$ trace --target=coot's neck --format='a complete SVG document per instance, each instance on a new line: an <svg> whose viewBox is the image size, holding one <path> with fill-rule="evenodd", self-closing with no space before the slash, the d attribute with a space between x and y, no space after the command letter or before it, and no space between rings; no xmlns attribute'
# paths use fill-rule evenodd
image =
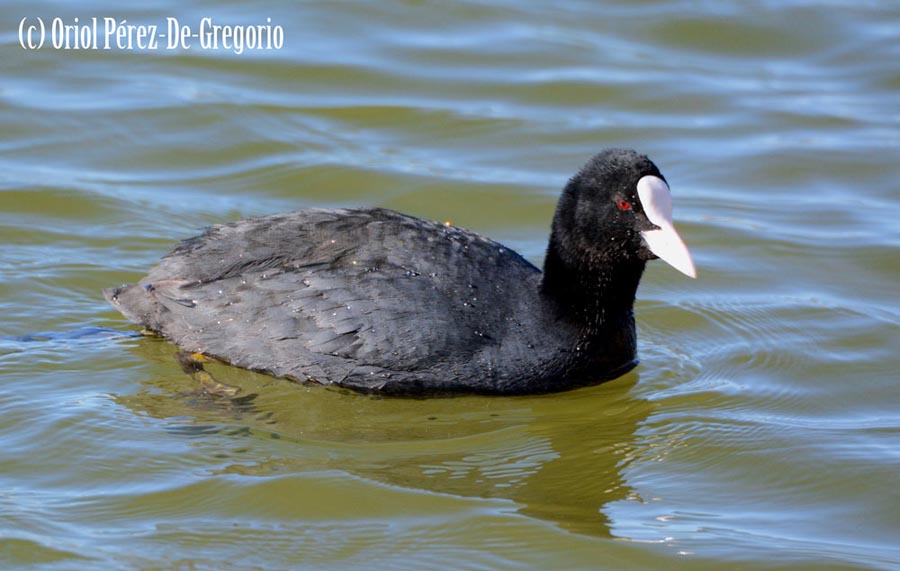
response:
<svg viewBox="0 0 900 571"><path fill-rule="evenodd" d="M552 234L545 261L541 287L541 293L559 313L560 317L578 328L582 338L604 335L607 327L621 327L623 319L630 322L633 318L633 306L638 285L646 263L639 259L625 260L614 260L612 253L594 252L589 256L576 257L563 255L559 240Z"/></svg>

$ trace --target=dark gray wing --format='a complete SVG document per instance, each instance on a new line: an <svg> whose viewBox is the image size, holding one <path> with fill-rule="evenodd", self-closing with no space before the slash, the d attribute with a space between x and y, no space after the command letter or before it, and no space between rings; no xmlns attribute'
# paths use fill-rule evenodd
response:
<svg viewBox="0 0 900 571"><path fill-rule="evenodd" d="M473 232L380 209L363 210L309 210L211 227L204 235L184 241L130 291L117 290L118 304L142 307L122 310L127 316L167 336L186 349L202 351L243 367L299 378L341 383L346 376L367 370L374 375L408 372L447 374L502 340L517 322L516 312L526 298L535 294L540 272L516 253Z"/></svg>

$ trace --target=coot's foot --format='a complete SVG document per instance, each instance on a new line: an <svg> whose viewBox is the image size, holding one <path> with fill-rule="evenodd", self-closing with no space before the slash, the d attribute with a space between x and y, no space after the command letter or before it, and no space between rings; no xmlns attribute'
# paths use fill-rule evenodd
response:
<svg viewBox="0 0 900 571"><path fill-rule="evenodd" d="M184 372L189 375L200 384L203 392L212 396L220 396L230 398L236 397L242 390L238 387L225 384L218 381L214 376L204 369L203 364L210 362L210 359L200 353L193 353L186 351L180 351L176 353L175 357Z"/></svg>

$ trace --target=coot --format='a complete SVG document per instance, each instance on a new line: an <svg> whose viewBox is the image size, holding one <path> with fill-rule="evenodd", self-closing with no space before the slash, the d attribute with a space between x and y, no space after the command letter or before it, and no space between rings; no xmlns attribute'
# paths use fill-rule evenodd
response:
<svg viewBox="0 0 900 571"><path fill-rule="evenodd" d="M543 272L504 245L468 230L383 209L312 209L212 226L204 234L181 242L140 283L104 290L104 297L129 319L185 348L241 367L303 382L340 386L364 392L390 394L482 393L523 394L559 391L612 379L632 369L637 363L633 302L646 261L659 257L694 278L694 263L672 224L669 188L661 172L647 157L630 150L610 149L596 155L565 185L554 216Z"/></svg>

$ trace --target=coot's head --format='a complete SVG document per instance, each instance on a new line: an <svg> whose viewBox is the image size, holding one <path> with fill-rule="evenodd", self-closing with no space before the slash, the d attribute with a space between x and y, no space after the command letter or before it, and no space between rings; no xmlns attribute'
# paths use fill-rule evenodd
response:
<svg viewBox="0 0 900 571"><path fill-rule="evenodd" d="M597 154L569 181L560 199L554 219L551 246L566 265L590 266L596 269L629 262L641 263L659 257L689 277L697 277L691 256L673 225L671 200L668 184L656 165L647 157L631 150L611 149Z"/></svg>

